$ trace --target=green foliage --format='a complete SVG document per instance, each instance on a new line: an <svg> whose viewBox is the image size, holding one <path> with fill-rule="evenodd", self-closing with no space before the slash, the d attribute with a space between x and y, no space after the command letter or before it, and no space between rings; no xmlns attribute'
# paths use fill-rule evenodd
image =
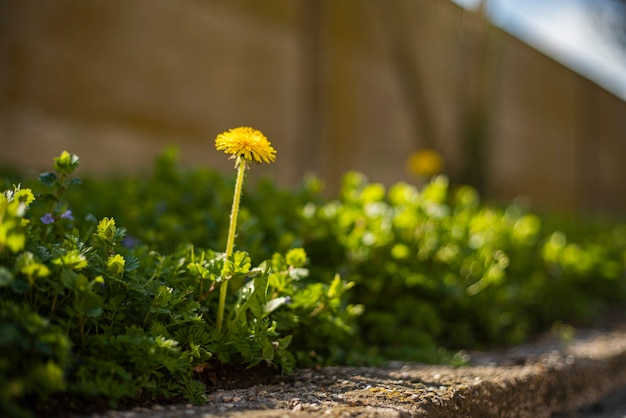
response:
<svg viewBox="0 0 626 418"><path fill-rule="evenodd" d="M149 219L158 225L142 220L145 230L136 225L141 241L165 240L167 245L153 246L128 240L127 229L112 217L103 215L97 206L86 205L97 214L82 212L80 201L98 200L82 195L74 201L67 199L73 186L81 183L71 176L78 163L78 157L65 152L55 160L54 172L42 174L32 189L17 186L0 196L0 347L5 354L0 362L0 382L5 389L0 398L0 416L29 416L28 405L44 405L49 396L64 395L82 404L94 399L104 399L113 407L126 400L183 400L200 403L205 400L206 386L195 378L194 368L215 360L252 366L264 362L286 373L293 369L298 352L290 347L294 332L304 332L293 326L297 317L308 313L309 307L290 306L289 297L317 284L296 281L307 274L305 250L293 248L285 257L277 253L272 257L288 260L278 264L268 260L255 266L247 252L239 251L226 261L224 254L195 246L175 231L165 230L171 237L155 234L161 227L159 215ZM215 326L216 285L225 281L230 288L225 331L218 333ZM337 326L333 338L353 331L343 323L350 323L355 315L322 306L319 312L336 315L342 326ZM338 294L328 297L334 306L345 305L345 296ZM132 198L124 203L133 212L130 202L141 202ZM277 318L289 325L279 326Z"/></svg>
<svg viewBox="0 0 626 418"><path fill-rule="evenodd" d="M381 347L386 356L419 359L438 358L441 348L469 348L518 343L557 320L580 323L606 315L609 309L622 306L626 298L626 268L624 226L601 229L591 228L580 243L569 241L566 233L549 229L544 226L541 218L514 205L503 208L482 205L476 191L466 186L451 189L445 177L435 177L422 191L408 184L398 183L388 190L357 173L350 173L345 177L340 199L307 209L304 213L311 219L311 225L328 225L317 229L326 231L327 236L317 236L331 248L338 243L345 258L342 264L333 266L356 283L353 298L367 308L361 323L363 337L368 344Z"/></svg>
<svg viewBox="0 0 626 418"><path fill-rule="evenodd" d="M66 334L60 328L31 310L28 306L0 299L0 349L3 353L0 359L0 385L3 389L0 395L0 409L2 416L13 417L23 417L28 416L28 412L14 400L18 399L44 398L55 392L65 390L67 384L64 371L69 366L71 344Z"/></svg>
<svg viewBox="0 0 626 418"><path fill-rule="evenodd" d="M28 416L28 405L60 394L81 402L104 398L113 406L130 399L203 402L206 389L193 370L214 361L252 366L265 362L288 374L294 367L321 364L371 362L385 357L463 363L456 350L518 343L554 324L571 334L570 325L601 318L626 302L626 226L540 216L515 205L497 207L483 204L475 190L467 186L451 187L445 177L436 177L422 189L401 182L387 189L357 173L347 173L338 199L323 198L319 181L309 178L297 190L280 190L269 181L248 184L241 203L235 252L230 258L215 250L225 244L234 181L207 169L183 169L177 166L175 151L168 151L158 161L150 178L85 179L82 183L72 175L80 160L67 152L55 159L54 171L40 175L38 183L10 187L0 198L0 348L6 354L0 362L0 383L7 388L0 396L0 416ZM224 327L218 333L215 321L221 284L228 286Z"/></svg>
<svg viewBox="0 0 626 418"><path fill-rule="evenodd" d="M359 321L359 339L349 333L351 351L344 346L339 337L331 341L335 346L324 352L317 334L305 333L291 344L315 354L300 360L305 362L312 358L352 361L359 357L358 350L379 348L386 356L438 361L442 358L440 347L455 349L518 343L557 320L581 323L601 316L624 301L625 226L599 225L583 218L565 223L562 216L556 219L527 212L518 206L496 207L483 204L475 190L467 186L451 188L445 177L436 177L421 190L409 184L399 183L387 189L357 173L348 173L338 199L330 200L321 197L321 185L314 179L307 179L301 188L286 193L264 180L244 192L237 241L254 259L268 259L274 251L285 253L291 246L302 246L308 257L308 280L318 284L306 290L313 293L306 300L319 301L337 271L356 284L346 296L358 311L364 306L365 312ZM120 180L114 190L128 190L121 200L104 195L109 212L123 215L128 206L116 202L140 201L149 203L132 207L125 222L139 241L150 241L150 234L143 231L163 230L181 239L162 242L189 242L205 247L207 237L220 244L225 240L232 182L204 169L184 170L176 167L174 154L168 153L158 161L154 177L150 181ZM85 186L94 190L88 196L106 194L106 185L88 182ZM163 212L153 212L151 201L162 202ZM178 230L160 228L164 217ZM201 235L195 225L201 225L208 235ZM307 317L303 316L297 320L304 325ZM211 189L210 194L196 192ZM214 223L205 219L222 219ZM175 202L186 202L184 208Z"/></svg>

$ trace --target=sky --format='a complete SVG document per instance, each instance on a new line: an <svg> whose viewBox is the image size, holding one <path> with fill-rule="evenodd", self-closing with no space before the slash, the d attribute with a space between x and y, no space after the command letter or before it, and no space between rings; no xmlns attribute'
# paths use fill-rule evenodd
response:
<svg viewBox="0 0 626 418"><path fill-rule="evenodd" d="M583 0L488 0L488 13L493 23L527 43L622 98L626 100L626 51L620 50L598 26ZM452 0L464 7L474 8L480 0Z"/></svg>

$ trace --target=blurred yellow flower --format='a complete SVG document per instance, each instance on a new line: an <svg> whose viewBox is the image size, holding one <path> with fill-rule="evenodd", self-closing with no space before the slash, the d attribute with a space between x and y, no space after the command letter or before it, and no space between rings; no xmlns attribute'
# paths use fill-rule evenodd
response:
<svg viewBox="0 0 626 418"><path fill-rule="evenodd" d="M443 160L441 156L437 151L430 149L425 149L412 153L409 157L407 164L408 171L414 174L425 177L430 177L440 173L443 169Z"/></svg>
<svg viewBox="0 0 626 418"><path fill-rule="evenodd" d="M275 160L276 151L271 145L267 138L258 130L248 127L238 127L222 133L217 136L215 144L217 150L222 150L226 153L244 159L249 162L254 160L258 163L264 162L269 164Z"/></svg>

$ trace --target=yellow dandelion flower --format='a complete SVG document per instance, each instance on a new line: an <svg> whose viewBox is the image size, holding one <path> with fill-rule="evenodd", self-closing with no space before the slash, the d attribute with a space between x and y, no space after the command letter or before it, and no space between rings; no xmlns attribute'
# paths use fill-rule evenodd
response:
<svg viewBox="0 0 626 418"><path fill-rule="evenodd" d="M233 256L237 220L245 172L251 161L270 163L275 160L276 151L264 135L258 130L248 127L238 127L222 133L217 136L215 144L217 150L222 150L236 160L237 174L229 227L225 254L227 260ZM217 331L221 333L224 316L225 304L230 274L221 282L217 314Z"/></svg>
<svg viewBox="0 0 626 418"><path fill-rule="evenodd" d="M276 157L276 151L271 145L267 138L258 130L248 127L238 127L222 133L217 136L215 144L217 150L223 150L226 154L231 154L233 158L240 157L249 162L254 160L258 163L270 163L274 161Z"/></svg>
<svg viewBox="0 0 626 418"><path fill-rule="evenodd" d="M430 149L424 149L411 154L407 162L407 167L410 172L419 176L430 177L440 173L442 171L444 163L442 157L437 151Z"/></svg>

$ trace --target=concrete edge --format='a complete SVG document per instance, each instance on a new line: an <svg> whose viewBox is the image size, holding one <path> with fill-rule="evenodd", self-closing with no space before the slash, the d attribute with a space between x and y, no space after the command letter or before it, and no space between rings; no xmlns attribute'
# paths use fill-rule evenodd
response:
<svg viewBox="0 0 626 418"><path fill-rule="evenodd" d="M118 415L136 418L170 418L177 417L200 418L225 417L239 418L314 417L431 417L440 418L479 417L483 418L494 417L547 418L558 412L573 411L598 401L614 391L626 386L626 330L609 332L590 332L568 343L556 340L522 346L503 352L471 355L471 365L459 368L409 363L396 363L387 368L367 368L331 367L313 371L300 370L295 373L293 382L273 385L259 385L252 388L216 392L207 404L196 407L189 405L160 410L137 411L129 415Z"/></svg>

